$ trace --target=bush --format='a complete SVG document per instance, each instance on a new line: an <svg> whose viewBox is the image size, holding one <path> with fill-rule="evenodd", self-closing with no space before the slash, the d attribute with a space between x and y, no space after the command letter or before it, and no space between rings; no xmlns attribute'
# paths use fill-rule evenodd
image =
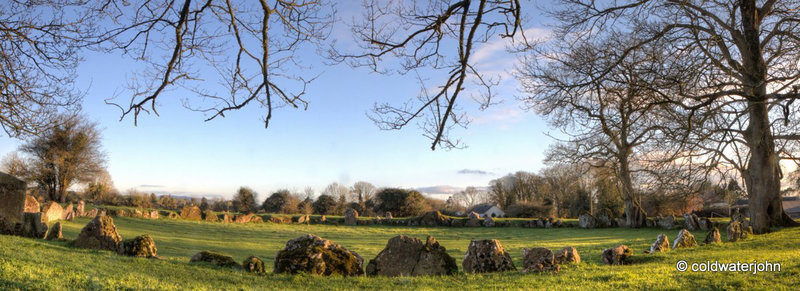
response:
<svg viewBox="0 0 800 291"><path fill-rule="evenodd" d="M317 199L312 205L313 210L315 214L328 215L334 212L337 205L337 201L330 195L322 194Z"/></svg>
<svg viewBox="0 0 800 291"><path fill-rule="evenodd" d="M533 203L516 203L509 206L505 211L506 217L527 218L550 217L553 215L553 207L549 205L541 205Z"/></svg>
<svg viewBox="0 0 800 291"><path fill-rule="evenodd" d="M377 195L377 197L380 202L377 207L378 212L391 212L394 216L401 217L405 217L418 216L425 212L426 208L425 198L417 191L394 188L388 188L380 191Z"/></svg>
<svg viewBox="0 0 800 291"><path fill-rule="evenodd" d="M299 199L293 195L287 190L281 190L275 193L274 193L263 202L262 207L266 212L270 213L274 213L293 214L298 213L298 209Z"/></svg>

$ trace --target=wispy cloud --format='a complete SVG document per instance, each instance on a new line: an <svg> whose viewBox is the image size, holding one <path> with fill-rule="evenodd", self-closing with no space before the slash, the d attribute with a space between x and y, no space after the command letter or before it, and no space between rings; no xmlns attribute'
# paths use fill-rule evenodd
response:
<svg viewBox="0 0 800 291"><path fill-rule="evenodd" d="M167 186L161 185L156 185L146 184L142 184L137 187L144 188L163 188Z"/></svg>
<svg viewBox="0 0 800 291"><path fill-rule="evenodd" d="M479 175L493 175L494 173L482 170L474 169L462 169L457 172L459 174Z"/></svg>

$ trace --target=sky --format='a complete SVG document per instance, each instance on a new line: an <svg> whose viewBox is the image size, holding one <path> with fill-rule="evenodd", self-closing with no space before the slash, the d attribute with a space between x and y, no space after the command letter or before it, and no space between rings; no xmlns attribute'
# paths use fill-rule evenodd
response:
<svg viewBox="0 0 800 291"><path fill-rule="evenodd" d="M180 100L198 98L191 93L179 88L161 96L157 104L159 115L141 115L135 127L131 115L122 119L118 108L105 104L104 100L119 95L118 102L128 100L119 91L130 79L137 64L118 53L87 52L78 71L77 87L87 91L83 103L83 113L91 120L98 123L103 133L102 145L108 159L107 168L117 189L196 196L216 196L231 197L240 186L248 186L257 191L262 199L277 190L285 188L300 190L308 186L320 191L332 181L350 185L358 181L367 181L381 187L417 188L441 185L456 187L486 186L490 180L515 171L538 171L542 166L543 153L553 141L547 134L555 132L541 117L523 108L517 97L524 95L511 75L516 58L505 50L504 42L495 39L475 50L473 59L483 72L504 78L496 89L503 102L481 112L479 104L463 95L459 105L469 113L472 122L467 129L453 131L453 135L467 144L465 149L430 151L430 142L415 125L399 131L382 131L366 115L376 102L387 101L397 105L417 94L420 86L412 75L377 75L364 68L351 68L344 64L328 65L314 51L297 55L322 73L307 89L308 110L281 108L274 112L269 129L264 128L263 119L267 110L254 105L207 122L203 114L183 108ZM532 7L528 12L527 31L537 35L546 33L542 18ZM0 155L16 150L21 141L0 136ZM342 19L359 12L358 6L343 4L338 8ZM332 35L346 35L347 28L337 24Z"/></svg>

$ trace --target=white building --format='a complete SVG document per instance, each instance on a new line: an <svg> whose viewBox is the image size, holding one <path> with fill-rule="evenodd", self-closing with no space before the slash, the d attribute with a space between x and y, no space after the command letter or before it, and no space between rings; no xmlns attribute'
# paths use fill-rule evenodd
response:
<svg viewBox="0 0 800 291"><path fill-rule="evenodd" d="M467 213L474 212L478 213L482 218L489 217L505 217L505 212L496 205L492 204L478 204L468 211Z"/></svg>

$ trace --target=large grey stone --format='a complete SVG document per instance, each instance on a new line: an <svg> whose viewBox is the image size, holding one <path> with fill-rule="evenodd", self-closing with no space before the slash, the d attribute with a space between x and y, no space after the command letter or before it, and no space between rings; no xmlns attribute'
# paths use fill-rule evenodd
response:
<svg viewBox="0 0 800 291"><path fill-rule="evenodd" d="M683 248L687 248L699 246L694 236L686 229L682 229L673 243L672 249Z"/></svg>
<svg viewBox="0 0 800 291"><path fill-rule="evenodd" d="M602 253L601 258L603 263L610 265L624 265L630 263L630 257L632 257L634 253L632 249L625 245L619 245L619 246L606 249Z"/></svg>
<svg viewBox="0 0 800 291"><path fill-rule="evenodd" d="M344 223L351 226L357 225L358 221L359 214L358 213L355 209L351 208L347 208L345 212Z"/></svg>
<svg viewBox="0 0 800 291"><path fill-rule="evenodd" d="M584 228L590 229L595 228L598 226L598 219L592 215L588 213L585 213L579 216L579 227Z"/></svg>
<svg viewBox="0 0 800 291"><path fill-rule="evenodd" d="M534 272L542 272L551 271L556 272L560 270L560 266L555 263L555 257L552 251L547 248L538 247L534 248L525 248L523 251L523 273Z"/></svg>
<svg viewBox="0 0 800 291"><path fill-rule="evenodd" d="M443 275L448 275L455 274L458 270L455 259L448 255L445 248L438 243L433 237L429 236L425 243L416 238L401 235L392 238L387 243L386 247L372 260L371 259L366 268L366 275L371 276L381 275L390 277L397 276Z"/></svg>
<svg viewBox="0 0 800 291"><path fill-rule="evenodd" d="M658 235L657 240L652 244L650 249L650 253L663 252L669 251L670 247L667 235L665 234L662 234Z"/></svg>
<svg viewBox="0 0 800 291"><path fill-rule="evenodd" d="M26 183L23 181L11 175L0 172L0 225L0 232L13 232L17 224L23 223L23 212L25 205L25 201L26 197L25 193Z"/></svg>
<svg viewBox="0 0 800 291"><path fill-rule="evenodd" d="M509 254L503 248L499 240L493 239L491 240L473 240L471 241L462 264L463 271L469 273L503 272L504 271L517 270Z"/></svg>
<svg viewBox="0 0 800 291"><path fill-rule="evenodd" d="M277 253L274 263L274 273L308 273L326 276L334 275L353 276L359 276L364 274L363 265L363 259L355 252L349 250L331 241L323 239L314 235L309 234L291 240L287 242L285 248Z"/></svg>
<svg viewBox="0 0 800 291"><path fill-rule="evenodd" d="M81 231L78 237L75 241L75 245L82 248L108 250L118 253L122 239L118 232L113 222L112 217L104 215L98 215L85 226Z"/></svg>

